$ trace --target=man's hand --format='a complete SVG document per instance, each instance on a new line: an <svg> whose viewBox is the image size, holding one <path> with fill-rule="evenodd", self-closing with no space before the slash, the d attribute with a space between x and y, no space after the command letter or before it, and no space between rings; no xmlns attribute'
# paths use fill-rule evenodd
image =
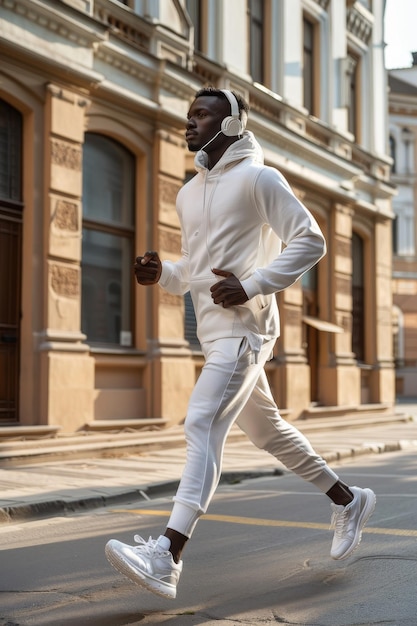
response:
<svg viewBox="0 0 417 626"><path fill-rule="evenodd" d="M212 272L218 276L224 277L224 280L220 280L210 287L211 295L215 304L220 304L224 308L228 308L245 303L249 299L238 278L233 273L214 268Z"/></svg>
<svg viewBox="0 0 417 626"><path fill-rule="evenodd" d="M134 265L134 270L137 282L143 285L149 285L156 284L159 280L162 270L162 264L157 252L153 251L148 251L142 256L138 256Z"/></svg>

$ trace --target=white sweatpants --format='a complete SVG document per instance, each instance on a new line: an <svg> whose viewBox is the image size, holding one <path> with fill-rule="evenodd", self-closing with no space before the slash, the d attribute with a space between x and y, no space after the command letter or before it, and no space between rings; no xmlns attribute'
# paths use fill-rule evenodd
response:
<svg viewBox="0 0 417 626"><path fill-rule="evenodd" d="M174 501L173 509L167 526L190 538L200 516L205 513L217 487L220 478L224 446L231 427L236 422L256 446L269 452L287 467L325 493L338 481L338 477L314 450L304 435L281 417L271 392L264 369L276 340L264 343L256 364L246 338L226 338L203 344L202 348L205 358L205 364L191 396L184 427L187 446L186 463Z"/></svg>

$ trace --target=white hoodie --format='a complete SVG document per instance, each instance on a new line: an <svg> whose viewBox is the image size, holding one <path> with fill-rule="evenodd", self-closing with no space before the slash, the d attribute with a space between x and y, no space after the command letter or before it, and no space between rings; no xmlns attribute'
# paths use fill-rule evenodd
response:
<svg viewBox="0 0 417 626"><path fill-rule="evenodd" d="M177 208L182 230L182 257L178 262L164 261L159 284L172 294L180 295L190 290L196 314L198 336L200 343L226 337L247 337L253 351L258 352L263 341L279 337L279 314L274 294L293 284L305 272L317 263L326 251L325 240L315 219L302 203L296 198L284 177L274 168L264 165L261 147L251 132L246 131L241 139L231 145L212 169L206 167L207 155L201 151L196 154L195 165L198 173L177 194ZM210 286L223 278L212 274L212 267L231 272L239 279L249 299L245 304L225 309L211 299ZM286 247L281 253L282 242Z"/></svg>

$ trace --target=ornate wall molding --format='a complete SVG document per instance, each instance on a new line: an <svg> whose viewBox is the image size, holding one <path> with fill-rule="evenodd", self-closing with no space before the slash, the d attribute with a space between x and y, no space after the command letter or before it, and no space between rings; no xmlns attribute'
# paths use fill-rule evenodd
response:
<svg viewBox="0 0 417 626"><path fill-rule="evenodd" d="M84 26L81 20L69 20L65 11L35 4L32 0L0 0L0 6L15 13L21 18L23 17L32 23L44 28L52 33L70 41L81 47L87 47L92 45L92 43L102 40L103 36L98 33L93 31L90 26Z"/></svg>
<svg viewBox="0 0 417 626"><path fill-rule="evenodd" d="M50 274L51 286L55 293L61 296L70 297L78 297L80 293L79 282L79 273L78 269L52 264L50 270Z"/></svg>
<svg viewBox="0 0 417 626"><path fill-rule="evenodd" d="M51 144L51 160L52 164L64 167L71 170L80 171L82 170L82 152L80 146L74 146L73 144L60 140L52 139Z"/></svg>
<svg viewBox="0 0 417 626"><path fill-rule="evenodd" d="M52 97L70 104L76 104L82 108L90 105L91 101L85 97L81 97L77 94L72 91L57 86L51 83L46 84L46 89L52 96Z"/></svg>
<svg viewBox="0 0 417 626"><path fill-rule="evenodd" d="M61 199L57 199L53 216L53 223L61 230L65 230L75 232L79 231L79 223L78 206L76 203Z"/></svg>
<svg viewBox="0 0 417 626"><path fill-rule="evenodd" d="M97 48L95 54L96 58L102 61L107 65L111 66L118 70L123 72L146 84L153 85L155 84L155 73L159 70L155 66L147 68L138 64L138 62L118 52L117 50L105 47L103 46Z"/></svg>

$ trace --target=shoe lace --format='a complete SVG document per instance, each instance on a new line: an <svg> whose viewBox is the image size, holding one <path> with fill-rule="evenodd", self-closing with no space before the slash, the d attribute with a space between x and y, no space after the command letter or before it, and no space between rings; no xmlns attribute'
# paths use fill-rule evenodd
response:
<svg viewBox="0 0 417 626"><path fill-rule="evenodd" d="M347 512L345 507L341 510L335 510L332 515L331 520L330 528L335 530L335 534L338 538L344 535L348 518Z"/></svg>
<svg viewBox="0 0 417 626"><path fill-rule="evenodd" d="M139 535L135 535L134 540L138 545L133 548L138 552L146 556L151 557L155 555L162 556L167 555L168 551L162 549L158 542L150 536L148 541L147 541Z"/></svg>

